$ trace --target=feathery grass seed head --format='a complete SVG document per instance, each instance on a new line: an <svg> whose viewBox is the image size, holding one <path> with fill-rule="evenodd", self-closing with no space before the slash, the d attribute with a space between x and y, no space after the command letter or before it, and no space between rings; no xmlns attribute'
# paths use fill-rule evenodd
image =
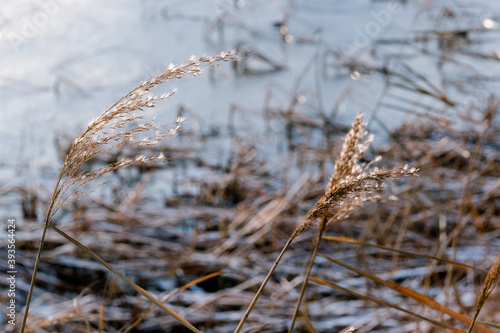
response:
<svg viewBox="0 0 500 333"><path fill-rule="evenodd" d="M144 121L146 116L145 110L155 107L157 102L168 98L174 94L176 90L159 96L153 95L151 90L167 80L178 79L188 76L198 76L201 72L201 67L208 65L214 66L221 61L237 60L236 51L230 51L208 58L204 56L199 58L191 57L188 62L177 67L171 64L166 71L155 77L140 83L130 92L121 98L111 107L90 122L86 130L79 138L75 139L58 176L50 204L46 213L46 222L50 221L57 210L86 194L84 187L94 180L114 170L134 164L141 164L164 159L163 155L147 157L141 154L134 159L123 158L114 163L89 171L83 171L84 164L93 159L102 155L123 150L155 145L168 136L173 136L178 133L184 120L185 119L178 117L174 127L163 132L160 126L155 123L154 117L149 121Z"/></svg>
<svg viewBox="0 0 500 333"><path fill-rule="evenodd" d="M366 124L362 122L363 117L361 113L358 114L352 128L346 136L344 142L341 152L335 163L334 171L330 179L324 195L307 215L294 231L292 238L297 236L322 218L328 218L328 223L347 218L352 211L367 202L372 201L379 200L380 196L373 194L378 191L383 187L382 181L387 179L405 177L403 176L417 175L418 169L405 166L387 170L375 168L369 170L373 163L379 161L380 157L376 157L374 161L364 165L359 163L369 145L373 139L373 135L369 135L365 129Z"/></svg>

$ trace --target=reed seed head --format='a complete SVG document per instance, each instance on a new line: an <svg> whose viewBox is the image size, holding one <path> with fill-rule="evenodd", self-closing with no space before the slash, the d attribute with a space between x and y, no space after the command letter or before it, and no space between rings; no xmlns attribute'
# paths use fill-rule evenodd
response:
<svg viewBox="0 0 500 333"><path fill-rule="evenodd" d="M358 113L352 128L345 137L343 146L339 157L336 159L334 171L326 188L325 193L310 212L305 217L295 230L292 236L294 238L306 230L322 217L328 219L328 223L347 218L351 212L365 203L371 201L381 199L375 193L383 187L383 181L389 179L413 175L417 175L418 169L408 167L407 165L387 170L375 168L370 170L371 166L376 162L380 160L380 157L375 158L372 162L365 164L360 163L360 159L364 156L366 150L373 139L373 135L367 135L366 124L362 122L363 118L362 113Z"/></svg>
<svg viewBox="0 0 500 333"><path fill-rule="evenodd" d="M61 208L87 194L86 187L92 181L110 172L126 166L160 161L164 159L163 154L152 156L139 155L132 159L128 158L122 158L112 163L89 171L83 170L84 164L97 157L110 153L147 146L154 146L167 137L171 137L177 134L180 130L184 118L177 118L174 127L166 130L161 126L156 124L154 117L147 121L147 109L155 107L159 101L164 100L173 95L175 91L157 96L151 93L152 89L168 80L200 75L204 65L216 66L219 61L230 61L238 59L234 50L211 57L192 57L188 62L177 67L171 64L166 71L155 77L140 83L130 92L118 100L113 106L106 110L98 117L90 122L86 130L79 138L75 139L60 171L56 183L46 215L46 222L50 221L55 213Z"/></svg>

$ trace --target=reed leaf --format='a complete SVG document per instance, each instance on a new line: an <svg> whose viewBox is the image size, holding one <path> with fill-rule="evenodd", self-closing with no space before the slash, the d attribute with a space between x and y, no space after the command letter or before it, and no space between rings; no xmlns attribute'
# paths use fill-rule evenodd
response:
<svg viewBox="0 0 500 333"><path fill-rule="evenodd" d="M150 301L165 312L173 317L193 332L202 333L192 325L185 319L173 310L166 306L145 290L136 284L131 281L121 273L87 247L76 240L54 225L49 222L49 226L67 240L72 243L91 257L96 261L102 265L108 270Z"/></svg>
<svg viewBox="0 0 500 333"><path fill-rule="evenodd" d="M373 281L379 283L388 287L398 292L415 300L425 306L433 308L454 318L465 323L470 324L472 320L463 315L460 314L447 307L442 305L428 297L416 291L411 289L394 283L389 281L384 280L374 275L362 270L346 264L332 258L324 254L319 253L318 255L340 266L352 271ZM494 333L494 332L485 327L481 326L476 327L484 332L490 333Z"/></svg>
<svg viewBox="0 0 500 333"><path fill-rule="evenodd" d="M358 293L350 289L342 287L334 283L313 277L311 277L310 281L327 286L340 290L355 297L373 302L380 305L392 308L410 315L428 322L438 327L449 330L453 332L461 333L465 333L465 331L460 330L439 322L430 318L417 314L411 311L405 309L393 304L387 302L371 296Z"/></svg>

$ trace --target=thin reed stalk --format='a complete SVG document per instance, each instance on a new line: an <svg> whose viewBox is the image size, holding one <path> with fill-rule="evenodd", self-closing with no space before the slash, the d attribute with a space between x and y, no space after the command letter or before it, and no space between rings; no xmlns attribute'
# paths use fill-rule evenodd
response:
<svg viewBox="0 0 500 333"><path fill-rule="evenodd" d="M273 264L272 268L270 269L263 282L254 296L246 311L244 315L241 319L234 333L239 333L243 327L254 307L261 295L264 289L280 262L283 256L288 249L295 237L291 236L281 251L277 258Z"/></svg>
<svg viewBox="0 0 500 333"><path fill-rule="evenodd" d="M305 295L307 286L314 262L314 260L317 254L318 248L325 230L327 222L327 217L322 217L319 227L318 234L312 253L311 258L309 262L301 289L299 297L297 301L295 309L292 317L292 321L289 328L288 333L292 333L303 299Z"/></svg>
<svg viewBox="0 0 500 333"><path fill-rule="evenodd" d="M27 302L25 306L25 313L23 317L23 319L20 330L21 333L24 332L30 307L30 303L35 283L41 256L42 251L45 240L45 239L46 234L48 225L47 221L44 225L44 226L40 243L35 260L35 263L32 275L31 281L27 298Z"/></svg>
<svg viewBox="0 0 500 333"><path fill-rule="evenodd" d="M202 333L198 330L185 319L173 310L166 306L145 290L134 283L100 257L87 247L79 242L75 239L64 232L53 224L49 223L50 227L70 242L92 257L96 261L102 265L108 270L123 281L128 285L135 289L138 293L142 295L154 304L176 319L192 331L198 333Z"/></svg>

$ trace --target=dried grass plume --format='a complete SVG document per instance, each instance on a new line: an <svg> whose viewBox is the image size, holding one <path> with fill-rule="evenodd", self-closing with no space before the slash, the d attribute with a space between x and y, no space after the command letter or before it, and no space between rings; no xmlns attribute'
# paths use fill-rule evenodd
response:
<svg viewBox="0 0 500 333"><path fill-rule="evenodd" d="M90 160L108 153L133 148L155 145L166 137L176 135L184 119L178 118L174 127L162 133L162 127L155 123L154 118L149 121L144 121L146 109L154 108L157 102L168 98L173 95L175 91L158 96L152 94L151 90L165 81L172 79L179 79L186 76L200 76L202 66L207 65L215 66L219 61L236 60L235 51L221 53L213 57L191 58L188 62L177 67L171 64L165 72L147 81L142 82L130 92L118 100L113 106L106 110L97 118L91 121L86 130L79 138L75 139L58 176L46 215L46 221L50 221L55 213L61 208L69 203L78 199L88 193L83 189L92 181L114 170L134 164L141 164L161 160L165 157L161 155L147 157L139 154L135 159L123 158L116 162L91 171L81 171L84 164ZM129 129L132 123L140 122Z"/></svg>
<svg viewBox="0 0 500 333"><path fill-rule="evenodd" d="M326 188L325 193L295 230L292 236L293 239L307 229L321 218L326 218L328 223L348 217L351 212L366 202L378 199L374 192L383 186L382 181L388 179L416 175L419 169L407 167L407 165L387 170L377 168L369 169L372 165L380 160L380 157L376 157L371 163L363 164L359 163L373 139L373 134L367 135L366 127L366 123L363 123L363 114L359 112L350 132L346 135L341 152L335 163L334 171Z"/></svg>

